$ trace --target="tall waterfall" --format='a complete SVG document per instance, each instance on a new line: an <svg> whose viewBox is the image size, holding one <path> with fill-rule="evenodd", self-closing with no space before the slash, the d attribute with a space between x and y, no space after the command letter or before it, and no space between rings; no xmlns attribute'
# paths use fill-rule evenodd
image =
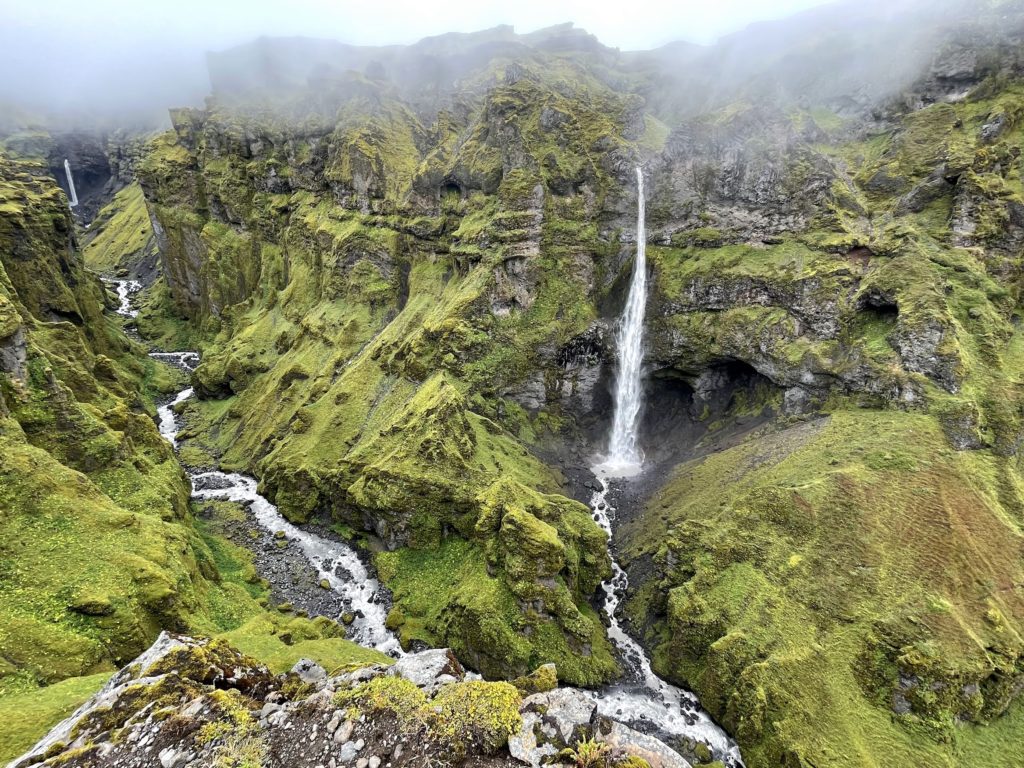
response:
<svg viewBox="0 0 1024 768"><path fill-rule="evenodd" d="M618 355L613 422L605 464L612 474L630 474L638 470L644 457L636 442L642 403L643 324L647 296L646 273L646 243L644 179L642 169L637 166L636 171L638 193L636 238L637 248L628 298L616 336Z"/></svg>
<svg viewBox="0 0 1024 768"><path fill-rule="evenodd" d="M629 586L629 577L610 551L613 576L602 584L608 636L617 647L625 675L620 681L599 691L596 695L601 712L639 728L677 741L702 743L729 768L742 768L743 764L738 746L705 712L694 694L660 679L655 673L645 649L626 632L618 617L619 606ZM614 536L615 509L610 502L611 480L635 475L640 472L644 457L637 443L642 400L643 326L647 293L646 270L645 195L642 169L636 168L638 196L637 229L637 249L628 297L616 336L618 355L613 423L607 451L600 463L591 468L600 485L589 500L594 520L604 529L610 543Z"/></svg>
<svg viewBox="0 0 1024 768"><path fill-rule="evenodd" d="M69 199L69 207L72 208L76 207L79 203L71 171L69 160L65 158L64 167L68 184L70 201Z"/></svg>

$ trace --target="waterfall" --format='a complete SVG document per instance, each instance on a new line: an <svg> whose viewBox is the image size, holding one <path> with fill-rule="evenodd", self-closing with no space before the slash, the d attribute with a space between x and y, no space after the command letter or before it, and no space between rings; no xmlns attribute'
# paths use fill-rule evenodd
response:
<svg viewBox="0 0 1024 768"><path fill-rule="evenodd" d="M644 179L642 169L637 166L636 171L638 196L636 237L637 249L628 297L616 336L618 355L613 422L605 464L608 476L635 474L642 463L643 455L637 444L637 435L642 403L643 325L647 295L646 274L646 244Z"/></svg>
<svg viewBox="0 0 1024 768"><path fill-rule="evenodd" d="M69 160L65 158L64 167L68 184L70 201L69 202L69 207L72 208L76 207L79 203L70 167Z"/></svg>
<svg viewBox="0 0 1024 768"><path fill-rule="evenodd" d="M730 768L742 768L743 764L738 746L705 712L694 694L660 679L655 673L645 649L625 631L618 616L620 604L629 586L628 575L612 554L612 577L602 584L608 635L617 648L625 672L622 680L599 691L596 695L601 712L648 732L653 732L672 741L695 741L706 745L714 757ZM638 167L636 171L638 196L636 254L628 297L616 334L618 354L613 422L606 455L592 470L600 484L589 500L594 519L608 536L610 542L613 537L616 512L609 499L612 479L630 477L640 472L644 456L637 443L642 400L643 326L647 293L646 274L645 197L643 171Z"/></svg>

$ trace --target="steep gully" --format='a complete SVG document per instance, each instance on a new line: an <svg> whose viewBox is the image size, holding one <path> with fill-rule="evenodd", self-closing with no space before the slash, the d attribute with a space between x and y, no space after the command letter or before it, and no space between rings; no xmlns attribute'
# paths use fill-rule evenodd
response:
<svg viewBox="0 0 1024 768"><path fill-rule="evenodd" d="M609 636L618 648L625 673L622 680L590 693L602 713L665 739L669 743L704 743L715 758L730 768L743 766L738 746L700 706L697 696L656 677L644 648L626 633L615 614L628 585L628 575L613 558L613 577L602 585ZM216 471L189 471L194 500L228 500L248 506L258 524L273 535L281 530L288 539L298 544L307 560L340 596L347 609L356 617L349 629L349 637L356 642L396 657L404 655L396 636L385 627L387 601L379 584L353 549L341 542L330 540L292 525L257 490L257 480L246 475ZM637 168L638 209L637 222L637 249L629 293L616 338L619 358L616 376L615 408L607 453L591 467L601 486L591 498L594 519L612 539L615 511L606 500L614 482L625 482L643 472L643 455L637 440L642 404L643 325L646 296L645 198L642 170ZM174 408L194 395L190 386L158 409L160 434L177 450L178 423ZM132 307L132 296L142 287L135 281L112 280L120 302L118 313L130 320L139 314ZM190 373L200 363L198 352L153 352L150 356Z"/></svg>

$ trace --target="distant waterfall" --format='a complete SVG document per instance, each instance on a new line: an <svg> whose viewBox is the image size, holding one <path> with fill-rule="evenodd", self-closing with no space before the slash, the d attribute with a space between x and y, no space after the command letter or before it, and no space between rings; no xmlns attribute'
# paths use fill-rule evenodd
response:
<svg viewBox="0 0 1024 768"><path fill-rule="evenodd" d="M64 167L69 189L69 207L72 208L76 207L79 203L71 171L69 160L65 158Z"/></svg>
<svg viewBox="0 0 1024 768"><path fill-rule="evenodd" d="M642 168L636 167L638 206L636 235L637 249L629 293L616 338L619 359L617 371L613 422L605 464L611 470L617 467L629 473L638 469L643 460L643 455L637 444L639 422L642 403L643 324L647 296L646 273L645 195Z"/></svg>

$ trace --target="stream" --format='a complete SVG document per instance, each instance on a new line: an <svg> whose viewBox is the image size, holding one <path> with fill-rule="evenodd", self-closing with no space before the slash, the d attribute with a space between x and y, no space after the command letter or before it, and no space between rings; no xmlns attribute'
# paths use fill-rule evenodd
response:
<svg viewBox="0 0 1024 768"><path fill-rule="evenodd" d="M603 585L609 636L619 650L626 673L623 679L596 691L587 691L603 714L690 751L697 742L707 745L714 759L722 761L728 768L739 768L743 765L737 745L701 708L695 695L659 679L652 671L650 662L642 647L623 630L615 614L628 581L624 570L613 560L613 578ZM350 640L397 658L405 654L395 634L385 626L389 602L376 578L372 577L357 553L343 542L328 539L289 523L257 489L257 479L243 474L217 471L193 471L186 467L192 486L192 498L203 501L220 500L236 502L248 507L254 520L271 535L282 531L289 540L298 544L305 558L318 572L318 578L326 580L354 618L346 633ZM175 408L195 395L192 387L186 387L157 409L159 433L177 450L179 425ZM606 499L614 473L604 477L600 466L594 470L602 486L591 501L596 522L612 537L614 514ZM198 351L151 352L150 357L190 373L201 362ZM117 312L131 322L138 314L131 304L139 284L125 280L108 280L122 301Z"/></svg>
<svg viewBox="0 0 1024 768"><path fill-rule="evenodd" d="M324 579L341 598L347 610L354 618L346 633L348 638L362 645L398 658L404 653L397 638L385 625L388 609L387 601L382 595L379 582L370 575L365 565L354 550L344 543L324 538L295 526L280 514L275 506L258 492L256 479L243 474L217 471L193 471L186 468L192 485L192 498L200 501L219 500L235 502L246 506L260 526L270 533L279 536L283 534L289 541L298 545L306 559L317 569L319 579ZM177 449L179 428L175 407L193 396L193 389L187 386L171 400L158 408L160 434ZM154 357L188 372L194 370L200 359L198 352L186 351L174 353L150 353Z"/></svg>
<svg viewBox="0 0 1024 768"><path fill-rule="evenodd" d="M616 327L615 348L617 352L613 418L606 452L596 460L591 470L601 484L589 501L594 519L608 535L613 576L601 586L605 595L604 610L609 622L608 635L617 648L625 673L623 679L597 693L602 712L639 729L652 731L667 742L700 742L709 748L714 758L733 768L743 764L738 746L701 707L696 695L657 677L645 649L623 629L618 618L618 609L628 587L628 575L615 559L611 546L614 536L615 511L608 499L612 481L626 483L644 471L644 453L640 446L640 421L643 409L644 322L647 297L646 226L644 176L641 166L635 169L637 188L636 250L626 302Z"/></svg>

